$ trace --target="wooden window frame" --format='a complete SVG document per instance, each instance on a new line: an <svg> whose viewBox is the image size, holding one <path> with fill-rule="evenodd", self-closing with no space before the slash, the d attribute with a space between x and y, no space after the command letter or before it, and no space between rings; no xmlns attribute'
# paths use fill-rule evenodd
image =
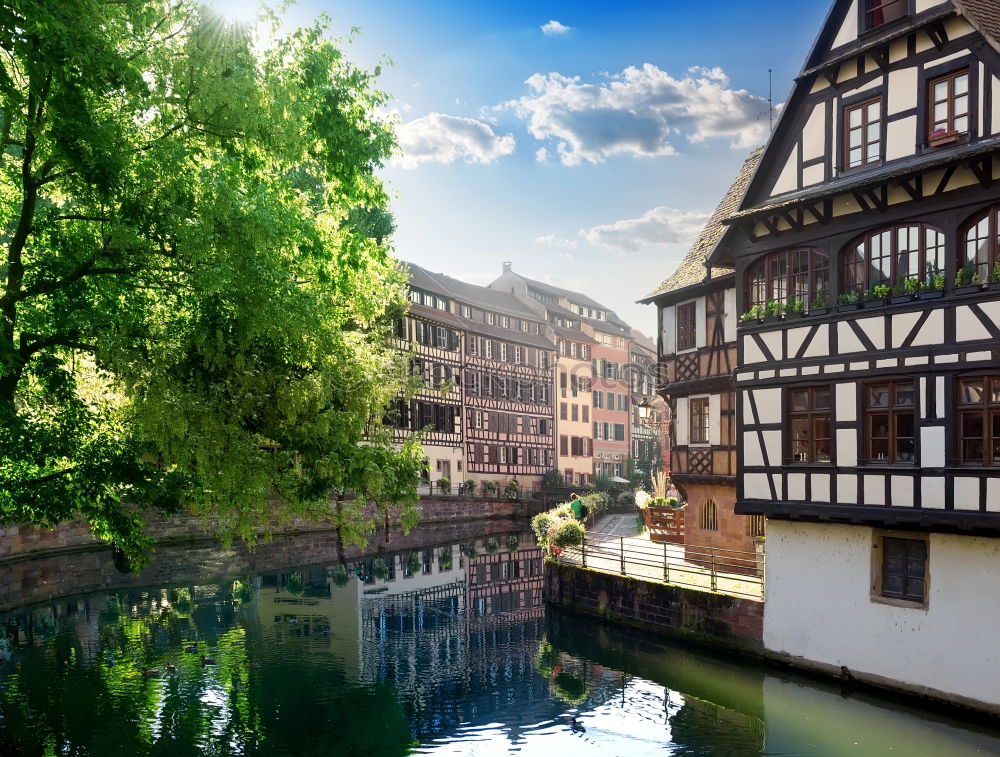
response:
<svg viewBox="0 0 1000 757"><path fill-rule="evenodd" d="M909 0L882 0L876 8L869 7L871 3L878 0L862 0L858 4L859 17L858 22L859 36L869 35L904 22L912 13ZM897 18L886 20L876 24L872 24L872 19L876 13L898 3L903 5L903 13Z"/></svg>
<svg viewBox="0 0 1000 757"><path fill-rule="evenodd" d="M802 299L808 308L821 292L827 299L830 282L830 259L824 251L813 247L795 247L769 253L755 260L746 270L744 276L746 283L745 293L747 309L755 305L766 306L768 302L775 301L785 304L792 300ZM805 287L797 286L796 271L800 271L801 254L806 254Z"/></svg>
<svg viewBox="0 0 1000 757"><path fill-rule="evenodd" d="M953 143L972 133L974 112L973 107L973 80L971 67L967 66L926 80L926 131L925 136L927 145L933 147L941 146ZM948 103L948 114L945 121L947 127L942 130L934 128L937 123L934 114L935 105L943 102ZM938 101L934 100L934 90L936 85L943 82L948 82L948 92L945 100ZM962 114L955 113L955 100L963 95L967 100L967 110ZM960 95L956 93L955 82L962 76L966 77L966 92ZM965 117L968 127L963 131L958 131L955 127L956 119Z"/></svg>
<svg viewBox="0 0 1000 757"><path fill-rule="evenodd" d="M933 288L933 277L945 274L947 239L943 231L935 225L924 223L902 223L870 230L855 238L841 249L839 257L839 294L853 294L862 295L873 290L875 286L884 285L891 289L897 285L900 278L905 281L916 279L923 290ZM918 262L915 273L900 273L900 232L908 234L915 229L919 244L916 251L908 250L908 256L916 252ZM876 260L888 259L888 273L886 278L874 281L873 249L878 238L880 248L883 237L887 233L889 241L889 250L884 252L880 250ZM933 271L928 271L928 252L932 249L936 250ZM932 247L928 244L928 237L931 233L937 235L937 244ZM862 280L858 281L853 269L862 271ZM859 256L858 247L864 248Z"/></svg>
<svg viewBox="0 0 1000 757"><path fill-rule="evenodd" d="M709 444L710 434L710 399L707 397L695 397L689 399L689 444ZM696 418L696 417L704 420L696 426ZM696 437L695 430L697 428L700 430ZM696 414L696 407L701 409Z"/></svg>
<svg viewBox="0 0 1000 757"><path fill-rule="evenodd" d="M697 348L697 313L696 300L676 305L677 323L677 351L680 352Z"/></svg>
<svg viewBox="0 0 1000 757"><path fill-rule="evenodd" d="M842 109L842 156L841 165L843 171L854 171L873 165L881 164L884 160L885 146L885 110L883 94L880 94L858 102L844 105ZM851 150L850 137L852 130L850 126L850 117L852 113L861 110L862 160L858 165L850 165L850 154ZM878 155L874 158L869 158L868 146L873 143L867 139L869 128L874 123L878 123ZM869 113L870 105L879 104L879 116L877 121L869 121Z"/></svg>
<svg viewBox="0 0 1000 757"><path fill-rule="evenodd" d="M995 446L1000 445L1000 432L994 434L994 421L1000 426L1000 400L991 401L994 391L1000 391L1000 374L986 373L958 376L955 380L954 411L955 423L955 457L958 465L965 467L976 467L993 468L1000 467L1000 460L991 451ZM984 386L981 401L974 403L962 403L962 387L964 382L982 380ZM972 416L977 414L981 417L982 437L968 437L964 436L963 419L967 416ZM967 460L965 453L965 441L979 439L982 446L982 452L978 460Z"/></svg>
<svg viewBox="0 0 1000 757"><path fill-rule="evenodd" d="M916 465L918 456L917 446L918 440L917 412L918 406L918 382L916 378L898 378L862 383L864 416L864 463L870 465ZM876 458L873 448L875 439L872 433L873 420L876 415L888 415L886 443L887 454L886 458ZM911 417L913 434L911 438L913 446L912 458L908 460L902 458L897 443L901 437L898 434L898 419L907 416ZM889 392L888 405L881 407L870 405L871 390L880 386L886 386ZM909 384L913 400L910 404L900 404L897 400L898 385Z"/></svg>
<svg viewBox="0 0 1000 757"><path fill-rule="evenodd" d="M1000 204L995 204L979 211L964 223L960 228L956 271L966 270L965 283L972 284L971 273L977 274L979 283L984 284L993 280L993 270L1000 262ZM978 228L985 220L986 224L985 238L978 235ZM980 246L985 247L985 256L978 255ZM975 240L969 239L972 232L976 232ZM970 259L970 246L974 256ZM986 258L980 262L981 257Z"/></svg>
<svg viewBox="0 0 1000 757"><path fill-rule="evenodd" d="M874 530L873 534L872 549L870 599L875 603L915 609L927 609L930 592L930 535L912 532L889 530ZM886 562L887 558L886 540L912 542L908 547L916 552L923 551L922 593L906 592L906 586L910 580L915 580L918 576L910 574L908 564L904 572L904 590L900 592L887 592L885 587Z"/></svg>
<svg viewBox="0 0 1000 757"><path fill-rule="evenodd" d="M832 465L834 460L833 437L833 384L816 384L803 386L790 386L785 389L787 432L785 447L787 464L794 465ZM830 452L828 460L817 460L817 441L824 439L816 434L816 421L825 418L830 436L825 437ZM802 453L795 453L796 440L792 434L794 420L802 418L808 421L808 436L803 442L808 452ZM804 410L793 410L792 405L792 394L799 391L807 391L809 396L808 408ZM816 393L825 390L829 396L828 406L824 408L816 407Z"/></svg>

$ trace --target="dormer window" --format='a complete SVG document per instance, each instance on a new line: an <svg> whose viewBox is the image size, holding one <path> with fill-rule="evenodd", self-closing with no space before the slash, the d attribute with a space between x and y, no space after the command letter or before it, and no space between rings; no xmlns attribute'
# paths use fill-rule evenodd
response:
<svg viewBox="0 0 1000 757"><path fill-rule="evenodd" d="M862 20L862 27L864 31L870 31L903 18L907 15L908 0L863 0L862 5L864 13Z"/></svg>

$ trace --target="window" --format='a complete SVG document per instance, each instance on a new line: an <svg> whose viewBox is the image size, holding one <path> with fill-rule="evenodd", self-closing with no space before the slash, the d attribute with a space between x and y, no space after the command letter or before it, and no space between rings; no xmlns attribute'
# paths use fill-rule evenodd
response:
<svg viewBox="0 0 1000 757"><path fill-rule="evenodd" d="M945 236L940 230L925 224L888 227L873 231L848 245L841 254L841 288L843 293L854 293L861 295L879 286L885 286L900 294L938 287L944 266Z"/></svg>
<svg viewBox="0 0 1000 757"><path fill-rule="evenodd" d="M570 342L570 357L577 358L577 352L578 346L576 342Z"/></svg>
<svg viewBox="0 0 1000 757"><path fill-rule="evenodd" d="M709 442L709 402L708 398L693 398L689 400L690 418L690 429L689 434L691 443L696 444Z"/></svg>
<svg viewBox="0 0 1000 757"><path fill-rule="evenodd" d="M468 318L466 319L471 318L471 308L468 306L463 306L462 310L463 314L463 317Z"/></svg>
<svg viewBox="0 0 1000 757"><path fill-rule="evenodd" d="M907 15L907 0L863 0L862 7L863 11L862 26L862 31L869 31L880 27L886 24L897 20Z"/></svg>
<svg viewBox="0 0 1000 757"><path fill-rule="evenodd" d="M614 439L616 441L625 441L625 425L623 424L617 423L613 425Z"/></svg>
<svg viewBox="0 0 1000 757"><path fill-rule="evenodd" d="M523 361L523 351L521 346L515 346L515 363L520 365Z"/></svg>
<svg viewBox="0 0 1000 757"><path fill-rule="evenodd" d="M510 326L509 317L507 316L502 316L501 321L501 326L504 328L509 328Z"/></svg>
<svg viewBox="0 0 1000 757"><path fill-rule="evenodd" d="M571 407L571 421L579 421L579 406L574 403Z"/></svg>
<svg viewBox="0 0 1000 757"><path fill-rule="evenodd" d="M500 360L504 362L508 361L508 347L507 343L500 343Z"/></svg>
<svg viewBox="0 0 1000 757"><path fill-rule="evenodd" d="M718 530L718 512L716 504L713 500L709 499L701 505L701 529L706 530L714 531Z"/></svg>
<svg viewBox="0 0 1000 757"><path fill-rule="evenodd" d="M799 300L807 307L819 298L826 301L827 281L829 262L826 254L811 248L798 248L771 253L754 262L747 270L745 277L748 283L747 302L749 306L762 305L775 301L784 304Z"/></svg>
<svg viewBox="0 0 1000 757"><path fill-rule="evenodd" d="M828 385L803 388L794 388L789 390L789 401L790 457L792 462L801 463L827 463L831 462L830 425L831 391Z"/></svg>
<svg viewBox="0 0 1000 757"><path fill-rule="evenodd" d="M984 465L991 466L1000 465L1000 376L978 376L958 378L958 443L959 463L967 465Z"/></svg>
<svg viewBox="0 0 1000 757"><path fill-rule="evenodd" d="M559 340L558 345L559 356L565 356L566 352L565 343L563 340Z"/></svg>
<svg viewBox="0 0 1000 757"><path fill-rule="evenodd" d="M627 412L628 410L628 399L627 395L619 394L618 397L618 411Z"/></svg>
<svg viewBox="0 0 1000 757"><path fill-rule="evenodd" d="M846 170L879 162L882 156L882 98L881 96L844 108L844 128L843 165Z"/></svg>
<svg viewBox="0 0 1000 757"><path fill-rule="evenodd" d="M603 409L603 392L599 391L593 391L593 403L594 407L599 409Z"/></svg>
<svg viewBox="0 0 1000 757"><path fill-rule="evenodd" d="M677 306L677 351L692 349L696 347L696 306L695 302L689 302Z"/></svg>
<svg viewBox="0 0 1000 757"><path fill-rule="evenodd" d="M495 314L491 312L487 312L486 315L486 322L490 325L494 325L495 321Z"/></svg>
<svg viewBox="0 0 1000 757"><path fill-rule="evenodd" d="M874 563L878 571L874 595L881 598L922 604L926 602L926 595L928 560L928 541L924 538L905 538L893 536L876 536L876 553L881 546L881 556Z"/></svg>
<svg viewBox="0 0 1000 757"><path fill-rule="evenodd" d="M1000 273L997 267L1000 262L1000 204L978 214L965 226L964 239L964 252L960 244L957 269L962 272L962 282L966 284L979 283L1000 279L994 272Z"/></svg>
<svg viewBox="0 0 1000 757"><path fill-rule="evenodd" d="M582 414L582 422L589 422L589 408L586 404L581 406Z"/></svg>
<svg viewBox="0 0 1000 757"><path fill-rule="evenodd" d="M560 403L560 420L567 420L567 403L563 402L564 403Z"/></svg>
<svg viewBox="0 0 1000 757"><path fill-rule="evenodd" d="M763 515L751 515L746 517L746 532L748 536L755 537L764 537L766 532L766 517Z"/></svg>
<svg viewBox="0 0 1000 757"><path fill-rule="evenodd" d="M928 143L934 145L950 142L969 132L970 116L969 81L969 69L964 69L928 81Z"/></svg>
<svg viewBox="0 0 1000 757"><path fill-rule="evenodd" d="M568 456L568 437L565 435L560 435L559 439L560 447L560 455L564 456Z"/></svg>
<svg viewBox="0 0 1000 757"><path fill-rule="evenodd" d="M583 343L580 348L580 357L585 360L589 359L589 346Z"/></svg>
<svg viewBox="0 0 1000 757"><path fill-rule="evenodd" d="M915 459L915 395L914 380L872 383L865 387L866 458L868 463L912 463Z"/></svg>

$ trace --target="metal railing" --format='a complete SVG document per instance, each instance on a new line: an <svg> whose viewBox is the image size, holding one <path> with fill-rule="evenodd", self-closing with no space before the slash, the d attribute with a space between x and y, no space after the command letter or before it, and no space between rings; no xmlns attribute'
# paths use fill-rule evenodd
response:
<svg viewBox="0 0 1000 757"><path fill-rule="evenodd" d="M453 481L450 486L442 489L436 482L421 482L417 487L418 497L435 498L443 498L489 500L507 499L506 490L506 482L501 482L497 489L488 493L482 488L481 482L477 482L475 489L470 493L461 485L465 482ZM532 498L539 492L540 484L532 482L519 485L516 499L523 500Z"/></svg>
<svg viewBox="0 0 1000 757"><path fill-rule="evenodd" d="M561 560L588 568L656 582L701 589L741 597L764 599L764 555L749 551L739 551L697 545L654 543L641 539L625 537L614 537L606 539L586 538L581 546L564 550L560 556Z"/></svg>

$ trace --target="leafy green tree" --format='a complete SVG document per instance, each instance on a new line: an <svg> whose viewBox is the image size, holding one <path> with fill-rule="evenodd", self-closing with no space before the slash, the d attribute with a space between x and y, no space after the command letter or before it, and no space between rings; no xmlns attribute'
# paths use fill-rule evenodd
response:
<svg viewBox="0 0 1000 757"><path fill-rule="evenodd" d="M322 23L282 34L280 17L268 15L259 36L228 25L199 3L137 0L12 0L0 6L0 376L0 520L48 525L74 517L87 518L95 534L137 560L149 544L143 528L143 512L185 509L214 517L220 533L253 540L259 528L293 515L333 518L347 541L359 542L375 527L359 504L401 505L404 523L415 522L415 485L422 455L415 440L396 450L382 418L400 384L398 364L386 345L391 319L403 313L405 278L384 244L393 226L376 172L395 146L391 125L376 116L386 97L372 86L378 73L353 68Z"/></svg>

